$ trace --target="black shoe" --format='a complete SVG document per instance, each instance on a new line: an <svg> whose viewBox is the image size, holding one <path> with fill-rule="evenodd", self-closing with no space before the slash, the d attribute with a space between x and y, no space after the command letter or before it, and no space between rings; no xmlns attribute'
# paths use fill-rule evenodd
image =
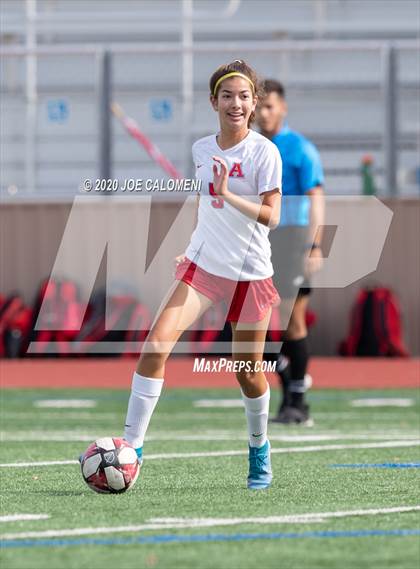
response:
<svg viewBox="0 0 420 569"><path fill-rule="evenodd" d="M312 427L314 423L309 414L309 405L305 404L299 407L295 407L290 405L285 405L280 408L277 415L270 419L270 422L277 423L285 424L287 425L300 424L305 426Z"/></svg>

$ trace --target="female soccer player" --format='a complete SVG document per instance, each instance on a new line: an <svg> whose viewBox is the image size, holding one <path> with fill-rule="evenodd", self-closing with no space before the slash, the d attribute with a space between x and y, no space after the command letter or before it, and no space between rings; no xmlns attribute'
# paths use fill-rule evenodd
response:
<svg viewBox="0 0 420 569"><path fill-rule="evenodd" d="M141 464L144 436L163 386L165 371L165 362L183 331L190 327L213 303L223 300L231 302L227 320L231 322L233 337L232 356L238 367L236 376L240 385L246 413L249 437L249 465L248 488L255 489L268 488L272 479L270 448L267 431L270 391L266 378L261 369L265 339L272 306L280 301L272 280L271 250L268 236L269 230L277 226L280 218L281 183L282 166L279 152L272 142L249 128L254 117L259 87L255 71L240 59L218 68L210 79L210 101L219 118L220 130L217 134L202 138L193 145L192 150L197 176L202 182L198 208L198 221L185 254L177 258L176 280L146 339L133 380L126 421L124 438L135 447Z"/></svg>

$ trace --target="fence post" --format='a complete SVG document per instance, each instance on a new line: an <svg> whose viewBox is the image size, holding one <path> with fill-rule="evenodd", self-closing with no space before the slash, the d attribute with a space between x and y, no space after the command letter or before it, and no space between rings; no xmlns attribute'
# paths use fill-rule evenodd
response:
<svg viewBox="0 0 420 569"><path fill-rule="evenodd" d="M28 51L26 58L26 81L25 85L26 107L26 117L25 164L26 192L32 194L35 192L37 184L37 155L36 151L37 135L37 106L38 102L37 85L37 57L32 51L36 49L37 43L37 34L36 30L37 14L37 4L36 0L26 0L26 47Z"/></svg>
<svg viewBox="0 0 420 569"><path fill-rule="evenodd" d="M388 43L382 50L383 82L384 121L383 140L383 154L385 178L385 190L391 196L398 196L397 178L398 158L398 138L397 105L397 74L396 51L394 46Z"/></svg>
<svg viewBox="0 0 420 569"><path fill-rule="evenodd" d="M182 29L182 120L182 173L184 177L189 177L191 173L191 140L193 116L193 25L193 4L192 0L183 0L182 5L183 22Z"/></svg>
<svg viewBox="0 0 420 569"><path fill-rule="evenodd" d="M111 53L105 50L98 53L97 58L97 64L98 68L97 79L98 110L99 126L98 130L99 136L98 169L98 177L101 179L110 179L112 175L112 145L111 122L111 113L110 108L112 97L112 86Z"/></svg>

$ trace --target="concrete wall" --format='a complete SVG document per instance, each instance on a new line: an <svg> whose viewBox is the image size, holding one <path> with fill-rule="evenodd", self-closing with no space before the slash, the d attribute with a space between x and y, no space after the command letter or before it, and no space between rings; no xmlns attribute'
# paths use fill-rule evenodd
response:
<svg viewBox="0 0 420 569"><path fill-rule="evenodd" d="M194 222L194 200L186 202L180 211L177 203L158 203L150 213L150 201L142 199L86 199L74 205L50 203L3 204L0 211L2 237L0 291L3 295L18 289L28 302L32 302L40 281L52 272L75 279L81 285L83 296L87 298L95 280L104 279L105 251L107 255L108 280L115 288L127 287L148 304L153 312L157 309L173 279L173 258L185 250ZM337 343L346 335L349 321L349 311L359 287L366 284L379 283L394 290L401 302L405 339L412 354L420 354L420 279L419 256L420 230L420 200L398 200L385 202L394 212L389 233L376 271L351 285L340 289L315 289L310 305L317 312L319 320L312 336L312 345L315 354L331 355L336 353ZM351 255L363 255L369 248L369 240L365 241L366 251L353 251L350 246ZM148 267L147 278L143 278L145 263ZM171 230L167 235L167 228L173 220ZM330 206L333 210L337 205L331 202ZM277 252L273 249L273 261Z"/></svg>

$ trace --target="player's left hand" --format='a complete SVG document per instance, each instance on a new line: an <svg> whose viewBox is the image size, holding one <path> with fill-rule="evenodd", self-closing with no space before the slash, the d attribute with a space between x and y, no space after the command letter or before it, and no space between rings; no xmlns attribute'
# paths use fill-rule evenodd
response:
<svg viewBox="0 0 420 569"><path fill-rule="evenodd" d="M305 275L309 276L317 272L322 268L323 264L323 254L321 249L318 247L311 250L309 254L305 259Z"/></svg>
<svg viewBox="0 0 420 569"><path fill-rule="evenodd" d="M215 194L222 196L228 194L228 168L226 162L221 158L217 156L212 156L213 160L219 164L220 164L220 173L217 165L213 163L213 185Z"/></svg>

